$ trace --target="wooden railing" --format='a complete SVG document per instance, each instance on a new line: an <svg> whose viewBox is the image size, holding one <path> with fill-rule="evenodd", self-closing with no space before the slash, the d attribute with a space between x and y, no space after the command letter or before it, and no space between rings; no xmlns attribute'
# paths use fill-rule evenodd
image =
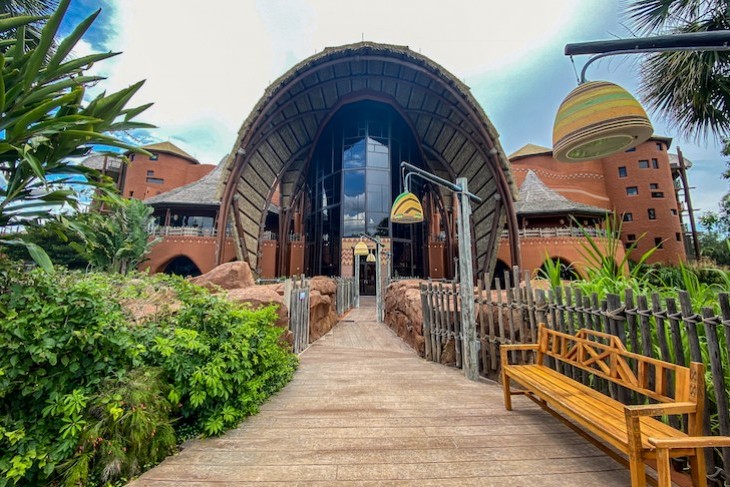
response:
<svg viewBox="0 0 730 487"><path fill-rule="evenodd" d="M285 281L284 290L284 300L289 312L289 329L293 335L293 353L301 353L309 346L310 310L310 287L303 274L301 277L289 279Z"/></svg>
<svg viewBox="0 0 730 487"><path fill-rule="evenodd" d="M334 279L336 283L336 309L338 316L340 316L355 306L356 295L356 291L354 277L347 278L339 277L335 277Z"/></svg>
<svg viewBox="0 0 730 487"><path fill-rule="evenodd" d="M723 293L718 295L719 314L709 307L693 311L690 294L679 290L677 298L665 298L656 293L638 296L629 288L621 295L609 294L602 300L595 294L585 295L578 288L564 287L547 290L533 288L527 272L523 275L516 269L504 275L504 291L496 279L494 290L483 285L492 281L490 275L479 281L475 297L477 334L480 346L479 358L481 375L494 378L500 369L499 345L515 343L535 343L538 323L545 323L549 328L572 335L582 328L610 334L619 338L629 351L687 367L690 361L704 363L708 371L706 382L708 390L704 429L705 434L730 435L730 414L727 382L730 378L730 295ZM461 353L463 344L458 283L422 283L421 288L426 359L442 362L445 353L457 367L461 366ZM644 400L623 389L610 386L606 381L579 370L567 370L571 377L625 402ZM729 479L726 473L730 467L730 448L725 448L716 455L707 455L710 477ZM685 418L673 416L667 420L674 427L686 431ZM517 352L521 355L512 359L528 361L530 357L524 352ZM651 377L652 382L660 379Z"/></svg>
<svg viewBox="0 0 730 487"><path fill-rule="evenodd" d="M540 238L563 237L584 237L586 234L592 237L599 238L607 236L604 230L587 227L581 229L577 228L563 227L547 227L545 228L540 228L522 229L518 230L520 238ZM503 239L509 237L508 231L504 230L501 235Z"/></svg>

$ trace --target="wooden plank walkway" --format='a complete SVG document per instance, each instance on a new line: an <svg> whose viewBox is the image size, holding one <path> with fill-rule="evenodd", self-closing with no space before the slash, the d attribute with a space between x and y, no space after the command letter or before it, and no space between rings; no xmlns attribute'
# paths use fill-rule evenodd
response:
<svg viewBox="0 0 730 487"><path fill-rule="evenodd" d="M221 437L197 441L129 484L135 487L196 486L363 486L400 485L407 486L630 486L628 471L523 397L514 397L515 412L504 411L500 386L466 381L461 371L422 360L384 325L376 324L374 307L363 297L360 309L351 311L340 324L301 355L301 364L292 382L260 409L261 413Z"/></svg>

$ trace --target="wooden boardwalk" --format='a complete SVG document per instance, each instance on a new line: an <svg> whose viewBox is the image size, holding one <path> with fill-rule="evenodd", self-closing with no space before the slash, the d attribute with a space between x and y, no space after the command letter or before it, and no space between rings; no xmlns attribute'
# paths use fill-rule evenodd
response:
<svg viewBox="0 0 730 487"><path fill-rule="evenodd" d="M130 485L135 487L202 486L323 486L332 485L353 486L409 485L418 486L630 486L628 471L523 397L514 397L514 412L504 411L500 386L466 381L461 371L422 360L385 326L374 322L374 308L363 298L362 307L349 313L333 330L301 355L301 364L292 382L260 409L261 413L221 437L193 442L182 451L151 470Z"/></svg>

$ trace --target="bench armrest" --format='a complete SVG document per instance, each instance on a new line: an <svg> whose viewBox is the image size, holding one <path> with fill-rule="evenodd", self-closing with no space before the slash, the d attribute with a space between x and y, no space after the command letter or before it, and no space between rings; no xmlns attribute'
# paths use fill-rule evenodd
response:
<svg viewBox="0 0 730 487"><path fill-rule="evenodd" d="M730 437L716 436L704 436L696 437L688 436L690 437L676 438L663 438L659 439L651 437L647 439L649 443L657 448L668 449L700 448L709 447L730 447Z"/></svg>
<svg viewBox="0 0 730 487"><path fill-rule="evenodd" d="M697 404L690 402L678 402L674 403L663 403L657 404L625 406L625 414L630 417L651 416L673 415L693 413L697 411Z"/></svg>
<svg viewBox="0 0 730 487"><path fill-rule="evenodd" d="M499 347L502 366L509 365L509 351L538 351L538 344L511 344L509 345L501 345Z"/></svg>

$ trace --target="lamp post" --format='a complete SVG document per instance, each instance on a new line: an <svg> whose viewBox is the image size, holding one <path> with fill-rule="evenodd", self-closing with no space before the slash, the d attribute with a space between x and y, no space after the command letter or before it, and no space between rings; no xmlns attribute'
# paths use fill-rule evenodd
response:
<svg viewBox="0 0 730 487"><path fill-rule="evenodd" d="M384 311L383 308L382 284L381 275L382 277L381 268L381 251L383 244L378 235L374 237L364 233L360 233L360 237L367 239L375 243L376 247L376 254L374 255L368 251L367 262L375 262L376 266L375 265L376 295L376 299L377 321L382 324Z"/></svg>
<svg viewBox="0 0 730 487"><path fill-rule="evenodd" d="M592 62L607 56L623 54L636 54L652 52L704 51L721 51L730 50L730 31L713 31L709 32L667 35L644 38L636 38L567 44L565 48L565 55L593 55L583 67L579 80L579 86L570 93L561 104L555 119L553 131L553 156L561 162L575 162L597 159L635 147L649 139L653 132L653 128L643 108L633 96L616 84L604 81L586 82L586 70Z"/></svg>
<svg viewBox="0 0 730 487"><path fill-rule="evenodd" d="M474 302L474 285L473 276L470 220L471 210L470 199L479 202L483 201L479 197L469 192L467 178L457 178L456 184L443 179L406 162L401 162L401 168L406 170L404 181L404 191L395 199L391 212L391 222L396 223L417 223L423 221L423 209L418 199L409 189L410 177L417 176L432 183L456 192L459 204L459 213L457 223L457 231L459 262L459 274L461 306L462 337L464 354L463 365L465 376L471 380L478 380L478 360L479 342L477 341Z"/></svg>

